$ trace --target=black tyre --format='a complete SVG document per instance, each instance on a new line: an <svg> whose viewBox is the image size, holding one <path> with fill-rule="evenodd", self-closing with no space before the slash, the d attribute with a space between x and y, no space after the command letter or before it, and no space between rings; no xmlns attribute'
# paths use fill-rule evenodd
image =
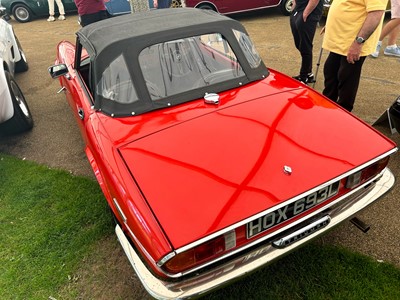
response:
<svg viewBox="0 0 400 300"><path fill-rule="evenodd" d="M33 16L31 11L28 7L23 4L16 4L12 9L12 13L15 20L19 22L24 23L28 22L31 20Z"/></svg>
<svg viewBox="0 0 400 300"><path fill-rule="evenodd" d="M12 118L4 123L0 125L1 132L7 134L14 134L29 130L33 127L33 120L29 108L21 90L16 82L9 72L5 71L6 78L8 87L10 92L13 104L14 110L14 114Z"/></svg>
<svg viewBox="0 0 400 300"><path fill-rule="evenodd" d="M290 15L293 9L293 0L282 0L279 6L279 8L282 14L288 16Z"/></svg>
<svg viewBox="0 0 400 300"><path fill-rule="evenodd" d="M17 43L19 50L19 52L21 56L21 60L16 63L15 68L15 72L19 73L20 72L24 72L28 70L29 68L27 60L24 52L20 43L18 39L16 38Z"/></svg>

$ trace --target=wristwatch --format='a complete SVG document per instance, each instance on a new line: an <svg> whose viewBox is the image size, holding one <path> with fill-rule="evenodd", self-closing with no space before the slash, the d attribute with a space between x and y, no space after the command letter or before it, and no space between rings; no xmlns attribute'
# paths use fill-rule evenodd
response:
<svg viewBox="0 0 400 300"><path fill-rule="evenodd" d="M362 37L358 36L355 38L355 40L358 44L362 44L367 40Z"/></svg>

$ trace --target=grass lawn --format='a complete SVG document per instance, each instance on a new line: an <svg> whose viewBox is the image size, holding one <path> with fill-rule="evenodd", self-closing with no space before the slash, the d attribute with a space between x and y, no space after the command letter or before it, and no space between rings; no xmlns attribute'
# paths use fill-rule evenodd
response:
<svg viewBox="0 0 400 300"><path fill-rule="evenodd" d="M88 254L96 241L108 234L112 233L112 220L101 191L97 183L92 180L82 177L74 177L64 171L51 170L46 167L0 154L0 277L0 299L46 299L50 296L57 294L57 290L66 283L74 270L78 268L83 257Z"/></svg>
<svg viewBox="0 0 400 300"><path fill-rule="evenodd" d="M87 262L84 258L99 253L103 249L94 249L101 239L113 234L113 223L105 201L97 183L91 179L73 176L64 171L51 169L34 163L17 159L0 153L0 299L46 299L57 298L71 280L71 274L84 267ZM400 299L400 270L392 265L376 262L369 258L335 246L312 243L272 265L261 270L234 284L210 294L204 297L210 299L243 299L237 295L245 295L247 299ZM70 291L71 299L76 296L76 292ZM135 290L131 299L135 299Z"/></svg>

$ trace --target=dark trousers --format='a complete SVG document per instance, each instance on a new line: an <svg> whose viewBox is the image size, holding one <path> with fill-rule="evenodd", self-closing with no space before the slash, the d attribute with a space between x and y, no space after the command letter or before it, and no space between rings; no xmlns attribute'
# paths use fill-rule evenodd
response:
<svg viewBox="0 0 400 300"><path fill-rule="evenodd" d="M325 76L323 95L342 106L342 107L351 112L353 108L359 85L362 67L366 57L360 57L360 60L352 64L348 63L346 56L345 56L330 52L324 65L324 78Z"/></svg>
<svg viewBox="0 0 400 300"><path fill-rule="evenodd" d="M92 23L108 18L108 13L105 9L104 11L100 11L96 13L83 15L80 16L80 25L83 27Z"/></svg>
<svg viewBox="0 0 400 300"><path fill-rule="evenodd" d="M320 17L312 15L308 16L306 23L303 19L303 10L298 12L293 12L290 18L290 25L295 45L301 55L302 59L300 71L300 77L307 77L308 74L312 73L313 53L313 41L317 26L319 18Z"/></svg>

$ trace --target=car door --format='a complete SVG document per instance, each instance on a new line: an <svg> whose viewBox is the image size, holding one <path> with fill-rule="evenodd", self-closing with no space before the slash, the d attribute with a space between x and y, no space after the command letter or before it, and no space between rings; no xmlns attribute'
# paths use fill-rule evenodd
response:
<svg viewBox="0 0 400 300"><path fill-rule="evenodd" d="M10 30L8 29L10 25L5 21L4 20L0 20L0 58L2 61L3 65L7 66L7 69L10 70L12 75L14 75L14 62L12 58L12 46L10 34Z"/></svg>
<svg viewBox="0 0 400 300"><path fill-rule="evenodd" d="M62 0L62 2L64 6L65 11L75 11L77 10L74 0ZM57 7L57 5L54 6Z"/></svg>
<svg viewBox="0 0 400 300"><path fill-rule="evenodd" d="M54 78L59 78L62 87L60 91L64 91L68 103L71 108L86 144L87 144L86 128L86 124L93 110L92 108L93 104L90 83L91 62L86 52L77 41L77 46L69 42L63 42L58 45L57 52L57 64L49 68L50 75ZM77 65L79 65L79 69L75 69Z"/></svg>
<svg viewBox="0 0 400 300"><path fill-rule="evenodd" d="M34 15L39 16L47 15L49 11L49 8L47 0L37 0L35 1L23 1L26 2L21 4L25 5L26 4L33 13Z"/></svg>

